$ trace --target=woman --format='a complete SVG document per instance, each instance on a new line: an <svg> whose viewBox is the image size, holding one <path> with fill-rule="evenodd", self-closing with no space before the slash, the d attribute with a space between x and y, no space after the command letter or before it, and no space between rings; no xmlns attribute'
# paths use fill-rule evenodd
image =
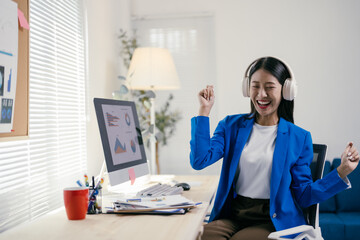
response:
<svg viewBox="0 0 360 240"><path fill-rule="evenodd" d="M213 86L208 86L199 92L200 109L199 116L192 118L191 123L190 159L192 167L197 170L204 168L223 158L223 162L219 184L213 209L210 218L210 223L205 225L203 239L267 239L268 233L306 224L301 208L305 208L311 205L327 199L350 186L346 176L355 169L358 164L359 158L358 152L351 142L347 145L342 156L341 165L322 179L312 182L310 166L313 158L312 140L309 132L293 124L293 118L294 98L296 94L296 84L290 69L284 62L272 57L266 57L255 60L246 71L243 86L243 95L251 98L251 113L228 116L220 121L211 139L209 132L209 115L215 99Z"/></svg>

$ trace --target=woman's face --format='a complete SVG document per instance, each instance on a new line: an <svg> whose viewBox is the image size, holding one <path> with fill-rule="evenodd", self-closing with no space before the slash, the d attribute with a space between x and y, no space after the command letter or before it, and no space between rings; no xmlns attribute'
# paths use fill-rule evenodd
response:
<svg viewBox="0 0 360 240"><path fill-rule="evenodd" d="M257 122L261 125L274 125L278 123L279 119L277 112L280 103L282 99L281 90L282 90L282 86L276 78L264 69L259 69L252 75L250 83L250 97L253 104L258 114Z"/></svg>

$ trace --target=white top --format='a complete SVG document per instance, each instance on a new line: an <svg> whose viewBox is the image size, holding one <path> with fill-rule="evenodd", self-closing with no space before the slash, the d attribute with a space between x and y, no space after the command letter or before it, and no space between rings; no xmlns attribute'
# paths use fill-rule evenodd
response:
<svg viewBox="0 0 360 240"><path fill-rule="evenodd" d="M268 126L264 126L254 123L253 129L247 142L242 152L238 166L238 178L236 184L236 191L238 195L252 198L263 199L270 199L270 182L274 150L275 146L278 125Z"/></svg>

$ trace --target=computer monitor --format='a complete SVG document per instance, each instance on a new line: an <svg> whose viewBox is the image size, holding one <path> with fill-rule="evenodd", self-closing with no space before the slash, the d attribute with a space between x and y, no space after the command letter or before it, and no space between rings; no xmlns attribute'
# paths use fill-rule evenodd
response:
<svg viewBox="0 0 360 240"><path fill-rule="evenodd" d="M106 99L94 98L95 109L102 142L107 170L109 176L110 184L113 186L129 181L130 175L135 174L136 178L149 174L149 169L147 161L140 127L135 104L135 102Z"/></svg>

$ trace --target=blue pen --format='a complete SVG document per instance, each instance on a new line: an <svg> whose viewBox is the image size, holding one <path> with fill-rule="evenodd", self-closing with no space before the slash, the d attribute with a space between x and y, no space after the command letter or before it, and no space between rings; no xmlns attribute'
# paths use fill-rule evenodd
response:
<svg viewBox="0 0 360 240"><path fill-rule="evenodd" d="M83 186L80 180L77 180L76 182L80 187L84 187Z"/></svg>

